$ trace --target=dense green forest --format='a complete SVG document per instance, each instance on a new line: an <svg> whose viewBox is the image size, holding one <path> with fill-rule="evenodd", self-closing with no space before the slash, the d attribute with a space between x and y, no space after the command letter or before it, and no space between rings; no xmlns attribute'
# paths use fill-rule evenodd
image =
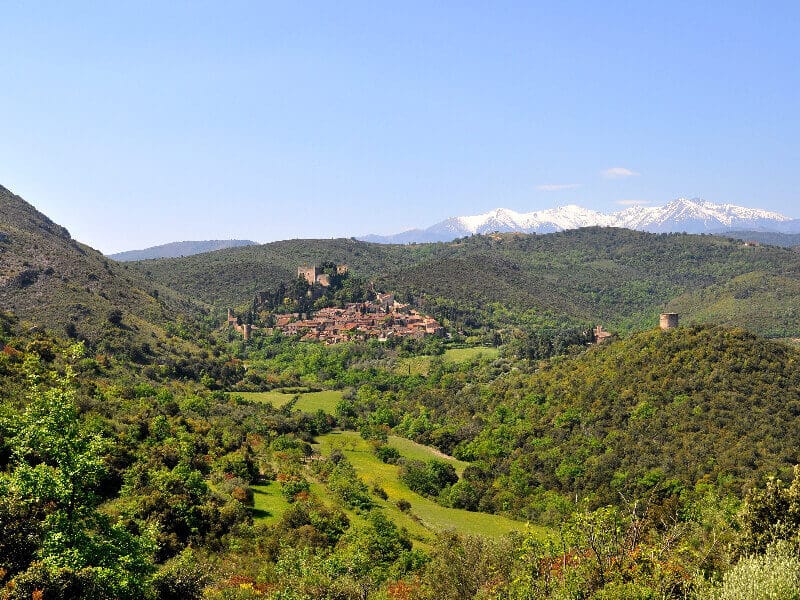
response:
<svg viewBox="0 0 800 600"><path fill-rule="evenodd" d="M800 350L791 342L766 339L796 334L798 259L794 252L706 236L652 235L603 228L543 236L480 236L445 244L375 247L350 240L278 243L126 268L71 240L68 232L2 189L0 231L0 498L0 599L143 598L399 600L406 599L659 599L796 598L800 583ZM225 303L249 308L252 292L295 279L297 262L349 263L352 273L316 295L298 287L295 302L338 303L366 293L368 280L440 316L451 336L320 344L257 329L248 342L221 321ZM680 307L683 326L663 332L653 326L663 306ZM601 319L620 334L604 344L592 344L585 327Z"/></svg>

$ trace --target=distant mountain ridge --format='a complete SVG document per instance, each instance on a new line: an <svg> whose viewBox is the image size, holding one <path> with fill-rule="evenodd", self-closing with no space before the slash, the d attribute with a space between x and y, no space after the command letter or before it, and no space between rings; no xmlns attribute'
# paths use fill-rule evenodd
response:
<svg viewBox="0 0 800 600"><path fill-rule="evenodd" d="M378 243L401 243L447 241L470 235L497 232L547 233L594 226L617 227L657 233L676 232L699 233L716 233L732 230L753 230L792 233L800 233L800 220L775 212L738 206L730 204L717 204L697 198L693 199L680 198L661 207L638 205L612 213L604 213L574 205L569 205L545 210L521 213L509 209L499 208L479 215L452 217L424 229L415 229L388 236L367 235L358 239Z"/></svg>
<svg viewBox="0 0 800 600"><path fill-rule="evenodd" d="M210 240L173 242L137 250L126 251L108 255L108 257L120 262L143 260L161 258L175 258L187 256L229 248L257 245L253 240Z"/></svg>

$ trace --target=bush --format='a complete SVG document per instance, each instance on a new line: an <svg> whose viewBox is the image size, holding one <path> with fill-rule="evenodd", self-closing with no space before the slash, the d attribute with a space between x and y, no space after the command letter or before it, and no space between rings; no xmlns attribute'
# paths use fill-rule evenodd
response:
<svg viewBox="0 0 800 600"><path fill-rule="evenodd" d="M158 600L201 600L203 593L203 589L210 579L210 571L205 565L199 564L191 549L187 549L180 554L163 565L153 579L153 584Z"/></svg>
<svg viewBox="0 0 800 600"><path fill-rule="evenodd" d="M112 309L107 316L107 321L111 324L115 326L120 326L122 322L123 314L120 309Z"/></svg>
<svg viewBox="0 0 800 600"><path fill-rule="evenodd" d="M721 584L712 587L700 596L700 600L759 600L768 598L772 600L800 600L800 562L792 546L787 542L778 542L767 547L766 554L746 557L724 575Z"/></svg>
<svg viewBox="0 0 800 600"><path fill-rule="evenodd" d="M360 508L365 509L370 508L372 504L366 484L359 479L351 463L343 458L334 468L328 478L328 487L336 496L346 504L354 508Z"/></svg>
<svg viewBox="0 0 800 600"><path fill-rule="evenodd" d="M454 468L451 464L437 460L431 460L426 463L418 460L404 461L400 475L400 479L413 491L423 495L434 496L439 494L445 487L458 481Z"/></svg>
<svg viewBox="0 0 800 600"><path fill-rule="evenodd" d="M377 484L374 484L372 488L372 492L378 497L384 500L385 500L389 497L388 496L385 490Z"/></svg>
<svg viewBox="0 0 800 600"><path fill-rule="evenodd" d="M400 457L400 453L398 449L394 447L382 444L380 444L375 447L374 454L383 462L389 464L395 464Z"/></svg>
<svg viewBox="0 0 800 600"><path fill-rule="evenodd" d="M310 485L308 481L299 477L292 477L281 482L281 492L289 502L294 502L298 494L305 492L307 493L310 489Z"/></svg>

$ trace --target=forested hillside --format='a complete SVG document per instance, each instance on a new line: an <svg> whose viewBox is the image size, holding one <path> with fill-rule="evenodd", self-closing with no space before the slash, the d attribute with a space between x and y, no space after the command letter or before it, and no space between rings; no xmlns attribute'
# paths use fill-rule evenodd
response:
<svg viewBox="0 0 800 600"><path fill-rule="evenodd" d="M730 231L718 235L747 241L755 241L763 244L767 244L784 247L796 247L800 246L800 234L796 233L793 234L767 231L742 230L744 231Z"/></svg>
<svg viewBox="0 0 800 600"><path fill-rule="evenodd" d="M664 331L654 330L593 348L576 356L542 362L534 372L514 370L493 378L488 364L482 381L479 368L468 371L443 367L429 378L430 385L386 406L397 413L397 431L479 466L453 487L448 502L467 508L523 514L538 521L577 495L596 505L615 503L620 496L641 497L657 487L671 496L702 484L719 485L737 494L765 473L791 473L792 466L800 461L800 352L784 344L766 341L742 330L703 326Z"/></svg>
<svg viewBox="0 0 800 600"><path fill-rule="evenodd" d="M374 280L380 288L398 291L403 298L414 301L454 328L477 329L511 324L598 323L624 332L653 326L657 314L675 300L685 322L714 322L744 326L756 332L778 337L800 336L800 321L794 311L800 304L796 286L800 278L800 253L775 247L747 247L737 240L708 236L676 234L653 234L610 228L589 228L545 235L504 234L468 237L454 242L400 246L370 244L351 240L293 240L179 259L136 262L136 267L163 284L169 283L187 295L211 303L235 306L247 304L256 290L273 288L279 283L294 280L298 264L331 261L349 264L353 273ZM725 300L730 282L759 273L781 282L779 293L768 287L750 287L743 308Z"/></svg>

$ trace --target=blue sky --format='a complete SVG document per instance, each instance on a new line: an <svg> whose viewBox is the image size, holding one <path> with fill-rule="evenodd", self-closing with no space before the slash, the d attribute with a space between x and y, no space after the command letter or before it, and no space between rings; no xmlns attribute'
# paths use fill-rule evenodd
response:
<svg viewBox="0 0 800 600"><path fill-rule="evenodd" d="M246 238L261 241L299 237L330 237L393 232L502 206L523 212L572 203L607 212L630 200L662 204L681 195L764 208L799 217L797 183L800 166L800 2L714 2L169 2L31 3L13 1L1 3L0 182L69 229L75 237L107 253L183 239Z"/></svg>

